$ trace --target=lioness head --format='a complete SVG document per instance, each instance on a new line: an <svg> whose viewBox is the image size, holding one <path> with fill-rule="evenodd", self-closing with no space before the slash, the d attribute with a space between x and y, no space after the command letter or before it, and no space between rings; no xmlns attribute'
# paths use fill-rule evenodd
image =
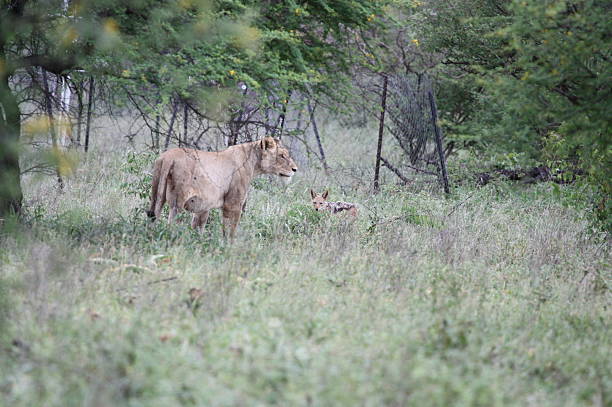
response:
<svg viewBox="0 0 612 407"><path fill-rule="evenodd" d="M264 137L259 143L259 147L261 150L261 157L260 168L263 174L272 174L289 179L292 177L297 170L297 166L290 156L288 150L281 145L280 141L270 137Z"/></svg>

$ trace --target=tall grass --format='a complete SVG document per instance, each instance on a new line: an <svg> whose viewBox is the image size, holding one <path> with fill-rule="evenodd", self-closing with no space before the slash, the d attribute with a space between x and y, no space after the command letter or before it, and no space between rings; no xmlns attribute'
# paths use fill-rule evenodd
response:
<svg viewBox="0 0 612 407"><path fill-rule="evenodd" d="M117 151L91 156L60 194L50 179L28 179L24 186L29 207L28 224L1 236L0 313L0 404L8 406L134 405L389 405L542 406L609 405L612 399L610 313L610 259L608 242L597 237L580 214L561 205L549 185L516 188L497 183L477 190L466 187L448 199L435 193L393 186L390 177L380 195L369 195L368 165L347 162L339 148L354 134L338 133L329 153L334 168L344 168L328 177L315 167L301 169L301 175L288 188L264 177L254 184L236 242L231 246L221 240L219 218L214 216L203 235L186 225L150 224L142 211L147 202L140 197L138 183L145 175L146 159L126 167L127 154ZM309 206L308 188L331 188L333 198L358 202L361 210L358 220L315 213Z"/></svg>

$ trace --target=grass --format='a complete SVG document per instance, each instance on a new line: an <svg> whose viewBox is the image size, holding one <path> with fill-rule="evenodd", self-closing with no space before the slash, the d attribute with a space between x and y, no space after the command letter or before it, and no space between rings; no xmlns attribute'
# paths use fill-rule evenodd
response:
<svg viewBox="0 0 612 407"><path fill-rule="evenodd" d="M277 405L544 406L609 405L612 401L610 314L610 243L595 234L578 212L562 206L548 184L517 188L498 183L474 190L464 186L449 200L435 193L393 186L390 177L379 195L368 194L367 166L341 167L359 176L335 172L328 177L312 166L287 188L264 178L255 182L235 245L222 242L218 215L201 236L186 225L149 224L142 210L146 204L140 193L146 159L129 164L125 153L114 151L94 155L67 183L65 193L59 194L51 179L28 178L24 185L30 213L27 224L4 229L0 242L0 404L8 406L137 405ZM359 202L362 207L358 220L321 215L309 209L309 190L331 187L331 198ZM331 161L344 155L336 147L330 149ZM347 131L337 142L354 136Z"/></svg>

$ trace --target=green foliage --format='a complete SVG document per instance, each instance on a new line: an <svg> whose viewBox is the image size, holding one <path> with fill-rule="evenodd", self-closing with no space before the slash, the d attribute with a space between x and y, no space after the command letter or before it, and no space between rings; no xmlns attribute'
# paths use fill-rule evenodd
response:
<svg viewBox="0 0 612 407"><path fill-rule="evenodd" d="M580 166L587 172L589 181L598 190L599 197L595 209L601 219L611 218L609 197L612 193L612 138L612 108L610 88L612 69L609 62L611 42L607 3L595 0L572 2L557 0L541 1L514 1L510 9L514 16L512 23L498 33L509 43L508 50L515 54L514 62L490 73L493 81L489 87L495 96L506 103L506 109L515 119L512 124L508 122L506 130L510 132L522 126L532 128L532 139L537 135L544 136L544 142L533 144L548 147L544 152L569 163Z"/></svg>
<svg viewBox="0 0 612 407"><path fill-rule="evenodd" d="M458 71L476 73L478 67L489 70L503 66L514 57L512 53L505 49L505 42L503 38L492 36L490 34L508 25L512 18L507 9L507 2L495 0L461 0L457 2L450 2L443 0L433 0L422 6L422 21L418 27L419 32L426 40L422 43L427 49L437 52L443 51L445 58L444 63Z"/></svg>
<svg viewBox="0 0 612 407"><path fill-rule="evenodd" d="M329 1L286 1L276 2L272 6L263 8L258 27L264 31L265 47L265 58L279 62L286 61L285 67L291 74L287 76L289 80L303 76L316 84L324 79L319 73L330 73L348 69L349 56L346 52L350 51L342 45L349 37L349 29L360 29L371 25L372 16L382 13L383 2L345 0L331 2ZM281 83L285 82L281 76Z"/></svg>
<svg viewBox="0 0 612 407"><path fill-rule="evenodd" d="M460 7L443 2L434 1L425 6L424 20L419 26L420 34L425 37L424 46L431 51L444 51L444 66L438 70L443 74L439 92L441 100L441 118L452 123L452 116L457 114L458 99L463 99L469 116L492 128L489 132L490 139L503 149L514 148L538 156L546 139L553 132L560 134L565 141L566 157L579 151L597 158L595 162L605 163L609 139L610 118L609 87L610 67L607 61L610 46L605 2L594 0L571 2L561 0L539 1L515 1L504 4L495 0L461 0ZM452 79L461 73L461 80Z"/></svg>
<svg viewBox="0 0 612 407"><path fill-rule="evenodd" d="M612 71L607 62L610 44L608 19L604 2L593 0L571 2L556 0L542 1L517 1L512 4L511 10L514 16L512 23L498 34L509 42L509 50L517 54L514 63L504 67L499 87L506 100L512 100L509 96L510 92L520 98L510 108L544 124L551 123L570 140L575 140L571 144L593 149L604 148L609 144L610 116L609 89L607 85Z"/></svg>
<svg viewBox="0 0 612 407"><path fill-rule="evenodd" d="M419 213L419 211L414 207L409 205L405 205L401 210L404 221L411 224L419 226L425 226L429 227L440 228L441 224L433 218L427 215Z"/></svg>
<svg viewBox="0 0 612 407"><path fill-rule="evenodd" d="M318 225L320 224L323 218L322 214L315 211L312 205L304 204L293 204L288 209L285 215L284 223L287 230L287 232L294 234L306 234Z"/></svg>
<svg viewBox="0 0 612 407"><path fill-rule="evenodd" d="M612 231L612 204L610 198L603 195L599 185L595 184L587 179L583 178L578 180L575 185L567 186L562 186L555 184L552 185L552 190L556 198L565 206L570 207L583 212L593 225L598 229L606 231Z"/></svg>
<svg viewBox="0 0 612 407"><path fill-rule="evenodd" d="M123 182L120 187L126 194L137 197L142 200L148 200L151 194L152 174L153 163L157 157L156 153L150 152L138 153L129 151L121 170L128 176L128 181Z"/></svg>
<svg viewBox="0 0 612 407"><path fill-rule="evenodd" d="M129 216L116 218L111 220L99 217L90 211L81 209L72 209L45 218L37 223L42 227L41 232L45 234L61 236L69 245L100 244L104 242L113 241L117 244L138 246L147 253L155 253L177 244L199 249L219 247L222 242L219 215L213 215L204 233L194 229L189 226L190 217L185 213L177 217L179 223L170 225L163 219L153 223L148 219L142 210L136 210Z"/></svg>
<svg viewBox="0 0 612 407"><path fill-rule="evenodd" d="M504 109L483 92L482 74L507 64L513 57L512 52L506 52L504 39L489 34L504 27L512 20L506 8L506 3L495 0L463 0L452 2L439 0L421 3L417 9L418 19L415 20L415 31L420 41L422 49L433 55L442 55L441 64L429 69L436 78L436 93L441 125L448 142L453 143L455 149L469 148L482 150L497 149L504 150L498 144L506 138L491 129L504 115Z"/></svg>
<svg viewBox="0 0 612 407"><path fill-rule="evenodd" d="M114 19L121 44L104 52L103 58L109 62L114 83L138 93L144 93L152 84L161 98L161 106L166 105L170 96L176 94L195 102L208 114L214 116L214 105L220 97L225 105L241 95L234 89L239 81L258 91L262 102L267 101L266 95L273 94L285 98L292 89L324 89L350 66L348 50L343 44L348 34L348 29L364 27L370 23L368 16L381 12L381 3L365 1L340 1L331 3L282 1L270 5L257 2L236 0L213 2L182 2L159 6L149 11L150 5L144 3L138 8L144 17L138 18L132 13L120 14ZM219 87L231 89L229 98L218 95ZM102 12L92 3L92 8L98 14Z"/></svg>
<svg viewBox="0 0 612 407"><path fill-rule="evenodd" d="M568 1L564 0L537 0L501 2L496 0L461 0L457 2L432 1L423 6L423 19L418 25L418 32L424 37L423 46L430 51L444 53L442 64L434 69L441 78L438 84L441 123L450 141L460 148L477 148L483 156L499 157L516 154L523 155L523 159L566 171L580 168L585 171L587 180L598 193L591 208L605 225L611 216L609 198L612 193L612 166L611 127L612 107L610 89L610 45L609 7L606 2L595 0Z"/></svg>
<svg viewBox="0 0 612 407"><path fill-rule="evenodd" d="M451 76L441 75L436 83L436 102L440 109L439 116L439 122L447 144L453 143L453 150L482 150L487 148L488 140L483 133L482 124L478 120L479 113L483 109L481 97L478 92L479 86L475 77L465 75L459 79L455 79Z"/></svg>
<svg viewBox="0 0 612 407"><path fill-rule="evenodd" d="M310 205L299 203L294 203L281 213L268 213L262 216L261 214L254 214L247 210L245 214L246 219L243 219L241 226L250 232L261 238L268 240L272 240L276 238L281 234L286 234L290 236L300 237L309 236L318 231L322 230L325 218L323 214L316 212Z"/></svg>

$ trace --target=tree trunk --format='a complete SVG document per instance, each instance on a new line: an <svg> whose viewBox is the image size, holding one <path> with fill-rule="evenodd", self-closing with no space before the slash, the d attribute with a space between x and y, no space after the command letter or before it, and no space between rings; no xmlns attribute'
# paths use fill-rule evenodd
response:
<svg viewBox="0 0 612 407"><path fill-rule="evenodd" d="M91 119L93 107L93 97L95 89L94 79L93 76L90 76L89 90L88 95L88 106L86 126L85 139L84 151L88 153L89 145L90 134L91 124Z"/></svg>
<svg viewBox="0 0 612 407"><path fill-rule="evenodd" d="M387 92L388 82L388 78L385 74L383 77L383 90L381 102L381 112L379 124L379 131L378 138L376 159L374 181L374 193L378 193L380 189L379 182L379 177L381 157L384 129L384 125L386 106Z"/></svg>
<svg viewBox="0 0 612 407"><path fill-rule="evenodd" d="M181 146L188 141L188 104L184 102L184 117L183 130L183 134L182 141L180 137L179 139L179 147L183 147Z"/></svg>
<svg viewBox="0 0 612 407"><path fill-rule="evenodd" d="M161 118L159 112L156 112L155 117L154 137L153 142L153 147L155 151L159 152L160 148L160 126Z"/></svg>
<svg viewBox="0 0 612 407"><path fill-rule="evenodd" d="M59 126L58 128L60 137L59 138L60 145L63 147L68 147L73 145L74 141L72 133L72 124L70 118L70 108L72 97L72 90L70 87L70 77L68 76L63 77L58 75L58 83L56 89L56 93L59 97Z"/></svg>
<svg viewBox="0 0 612 407"><path fill-rule="evenodd" d="M0 106L4 114L0 114L0 218L4 218L9 215L14 214L21 215L22 202L23 198L20 180L19 153L19 140L21 128L19 105L15 96L12 92L9 86L9 78L8 74L0 72ZM5 55L0 54L0 60Z"/></svg>
<svg viewBox="0 0 612 407"><path fill-rule="evenodd" d="M56 129L52 105L52 94L49 86L47 74L45 70L41 68L42 73L42 77L43 87L45 94L45 109L48 116L48 121L49 129L51 136L53 152L58 163L56 163L56 172L59 189L63 189L64 185L59 166L59 154L61 154L58 144Z"/></svg>
<svg viewBox="0 0 612 407"><path fill-rule="evenodd" d="M301 129L302 121L303 110L303 106L299 105L301 104L299 103L296 105L299 107L298 112L296 127L296 131L297 129L298 131ZM301 100L301 97L300 98Z"/></svg>
<svg viewBox="0 0 612 407"><path fill-rule="evenodd" d="M309 100L307 105L310 115L310 119L313 127L313 131L316 139L322 162L326 173L328 172L329 168L327 164L325 154L323 148L315 118L315 108L311 104Z"/></svg>
<svg viewBox="0 0 612 407"><path fill-rule="evenodd" d="M83 116L84 109L83 98L83 90L84 88L83 83L80 79L75 87L76 91L78 108L77 129L76 142L78 148L81 144L81 136Z"/></svg>
<svg viewBox="0 0 612 407"><path fill-rule="evenodd" d="M58 81L56 89L56 94L59 98L59 128L58 128L60 137L59 140L61 146L66 147L73 146L74 142L72 131L72 124L70 118L70 107L72 99L72 90L70 87L70 75L62 76L58 75ZM63 11L65 16L68 16L69 0L63 0Z"/></svg>
<svg viewBox="0 0 612 407"><path fill-rule="evenodd" d="M287 108L292 93L290 90L288 93L287 99L286 99L282 101L283 105L282 109L281 114L279 117L280 124L280 128L279 135L278 134L279 139L282 139L282 137L284 130L286 118Z"/></svg>
<svg viewBox="0 0 612 407"><path fill-rule="evenodd" d="M168 150L172 132L173 130L175 120L177 115L178 107L178 101L174 102L173 110L170 122L168 131L165 142L165 147L163 151Z"/></svg>

